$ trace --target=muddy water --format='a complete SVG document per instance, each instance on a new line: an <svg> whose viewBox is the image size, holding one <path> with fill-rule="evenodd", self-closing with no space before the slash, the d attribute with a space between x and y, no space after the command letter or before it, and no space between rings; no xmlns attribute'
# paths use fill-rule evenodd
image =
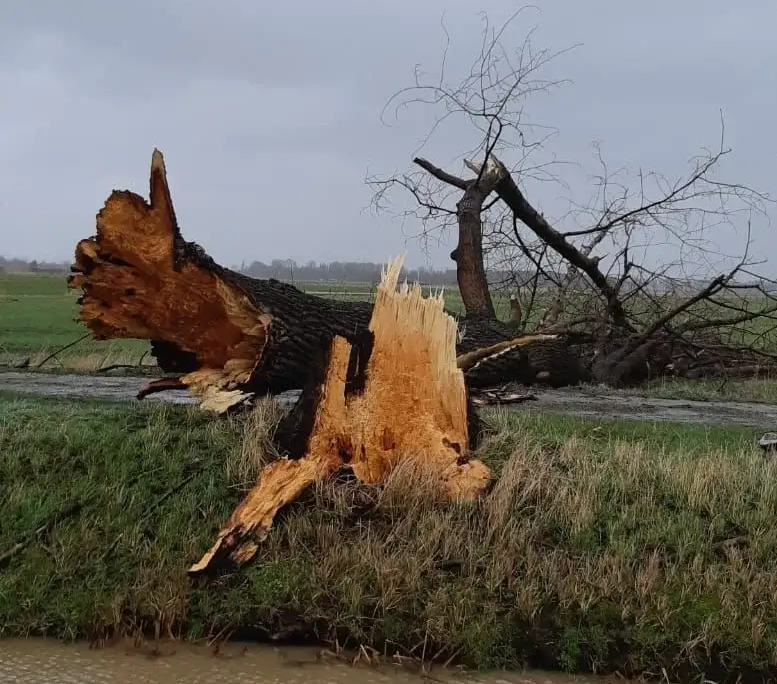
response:
<svg viewBox="0 0 777 684"><path fill-rule="evenodd" d="M407 684L432 681L493 684L593 684L603 680L595 678L580 678L540 673L503 673L475 676L454 671L433 670L431 679L389 663L377 667L359 665L355 667L335 659L317 658L315 651L307 649L279 649L271 647L228 645L217 655L204 646L173 644L161 647L159 655L122 645L90 650L86 645L69 645L42 639L25 640L0 640L0 681L4 684L221 684Z"/></svg>
<svg viewBox="0 0 777 684"><path fill-rule="evenodd" d="M713 425L740 425L765 431L777 429L777 406L751 403L656 399L575 389L536 391L537 400L510 406L510 410L570 415L584 417L684 422ZM0 371L0 391L67 398L88 398L118 400L134 400L137 391L147 384L148 378L44 374ZM192 403L191 397L184 391L170 391L148 397L145 401L161 401L177 403ZM290 392L278 398L285 402L292 402L298 393Z"/></svg>

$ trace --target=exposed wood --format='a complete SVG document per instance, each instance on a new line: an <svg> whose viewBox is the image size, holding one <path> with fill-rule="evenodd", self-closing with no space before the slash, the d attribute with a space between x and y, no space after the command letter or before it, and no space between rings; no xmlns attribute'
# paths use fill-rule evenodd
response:
<svg viewBox="0 0 777 684"><path fill-rule="evenodd" d="M511 392L504 389L494 389L480 392L473 397L473 403L477 406L500 405L522 403L537 400L537 395L530 393Z"/></svg>
<svg viewBox="0 0 777 684"><path fill-rule="evenodd" d="M451 500L473 500L488 487L492 475L485 464L468 456L470 438L467 393L464 376L456 361L456 322L444 312L442 296L423 299L419 285L396 288L402 262L398 258L383 275L368 331L355 346L342 337L333 338L323 383L314 390L312 403L303 395L298 404L314 410L311 428L305 438L305 453L299 460L284 459L271 464L261 473L255 486L221 529L214 545L189 571L194 575L227 562L238 566L253 558L271 527L276 514L311 485L346 465L364 484L384 483L400 461L410 461L440 485L442 492Z"/></svg>
<svg viewBox="0 0 777 684"><path fill-rule="evenodd" d="M523 324L522 314L522 310L519 298L516 294L512 294L509 299L510 309L509 324L517 329L521 329Z"/></svg>
<svg viewBox="0 0 777 684"><path fill-rule="evenodd" d="M313 458L305 458L298 460L284 459L271 463L263 470L255 486L232 514L218 534L216 543L189 570L189 575L197 575L211 568L229 563L237 567L252 559L269 532L278 511L299 497L308 486L332 473L338 467L338 462L320 462Z"/></svg>

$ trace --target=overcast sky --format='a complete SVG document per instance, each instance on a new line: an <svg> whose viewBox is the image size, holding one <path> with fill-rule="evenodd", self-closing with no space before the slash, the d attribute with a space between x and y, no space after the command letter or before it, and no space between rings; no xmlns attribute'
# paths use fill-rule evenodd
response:
<svg viewBox="0 0 777 684"><path fill-rule="evenodd" d="M380 261L407 249L410 264L426 262L419 244L405 239L417 227L370 214L366 174L405 171L429 122L419 109L408 110L389 127L380 121L382 106L396 89L412 84L414 65L436 71L443 47L442 16L453 41L447 69L451 78L469 66L479 49L481 25L477 10L484 9L496 25L523 4L506 0L394 0L380 3L351 0L276 2L180 0L29 0L5 3L0 24L0 255L51 260L70 259L77 240L94 233L94 215L114 187L146 194L151 149L163 150L182 233L227 265L277 258ZM725 115L728 144L735 150L725 167L726 176L773 194L777 180L777 53L775 0L688 0L676 1L554 0L512 26L515 44L536 24L535 46L555 49L581 45L552 64L547 76L569 78L573 84L528 104L534 119L560 129L552 149L561 159L590 163L590 141L600 139L613 166L624 164L680 173L687 159L718 140L721 108ZM461 156L473 142L443 130L426 155L462 174ZM777 244L763 225L756 226L759 254L777 257ZM537 203L552 214L557 190L538 190ZM431 248L433 263L448 266L449 243Z"/></svg>

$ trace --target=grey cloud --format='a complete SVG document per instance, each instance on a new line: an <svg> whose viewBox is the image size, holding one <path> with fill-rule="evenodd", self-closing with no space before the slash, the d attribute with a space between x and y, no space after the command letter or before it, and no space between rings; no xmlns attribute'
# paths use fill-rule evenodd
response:
<svg viewBox="0 0 777 684"><path fill-rule="evenodd" d="M405 169L432 113L410 108L390 129L379 122L380 109L390 94L411 82L414 64L436 70L443 46L442 15L453 40L448 66L451 77L467 68L479 49L481 27L476 8L469 0L377 3L338 0L334 2L263 3L168 0L109 3L102 0L29 0L9 5L0 24L0 152L4 190L0 200L0 253L52 259L68 258L77 239L93 232L94 214L114 186L146 193L147 167L153 145L165 152L178 213L187 237L199 241L218 259L229 264L251 259L382 259L407 248L413 264L424 259L417 243L405 244L400 224L364 213L371 196L363 181L366 173ZM777 47L771 39L777 8L772 0L742 2L626 3L563 0L522 16L514 34L537 23L536 45L559 49L581 41L582 45L547 67L548 78L571 78L575 84L527 103L533 118L560 128L552 149L560 158L590 163L590 140L600 138L614 165L641 165L678 173L686 159L718 138L718 108L726 111L728 139L737 153L727 168L732 177L769 191L777 181L776 138L770 120L777 104ZM453 162L461 171L460 154L472 144L468 129L455 126L442 131L427 152L440 163ZM496 25L519 5L509 0L493 0L483 5ZM531 187L538 202L551 212L560 206L557 188ZM585 172L570 172L577 194L586 195ZM434 246L433 260L444 265L450 245ZM757 235L764 253L777 256L764 231Z"/></svg>

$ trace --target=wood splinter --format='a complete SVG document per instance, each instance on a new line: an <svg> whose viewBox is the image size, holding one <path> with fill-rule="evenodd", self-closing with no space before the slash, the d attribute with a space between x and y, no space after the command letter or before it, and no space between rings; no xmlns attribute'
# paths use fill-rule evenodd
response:
<svg viewBox="0 0 777 684"><path fill-rule="evenodd" d="M216 542L189 571L193 576L225 563L240 566L253 558L271 527L277 513L313 483L327 477L346 464L361 482L371 484L384 483L400 460L410 459L430 472L450 500L473 500L486 490L492 478L489 468L482 462L468 457L470 439L465 380L456 358L456 322L444 311L442 295L424 298L418 285L397 287L402 261L401 257L390 264L383 274L369 326L370 338L359 350L342 336L333 338L323 383L315 389L314 414L303 458L278 460L263 470L255 485L219 531ZM301 407L311 398L303 394L297 402Z"/></svg>

